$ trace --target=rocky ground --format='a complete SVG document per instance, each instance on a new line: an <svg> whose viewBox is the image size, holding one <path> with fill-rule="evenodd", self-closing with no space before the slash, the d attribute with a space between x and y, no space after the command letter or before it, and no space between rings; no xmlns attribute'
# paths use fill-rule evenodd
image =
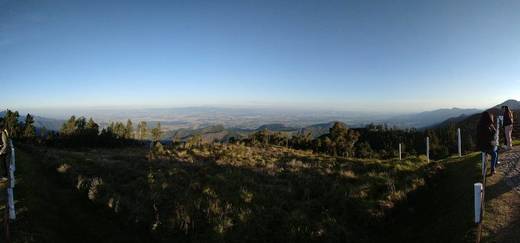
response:
<svg viewBox="0 0 520 243"><path fill-rule="evenodd" d="M501 163L500 167L503 167L499 170L504 176L507 185L514 189L516 191L520 193L520 162L519 164L520 158L520 147L516 147L511 150L506 152L501 157Z"/></svg>

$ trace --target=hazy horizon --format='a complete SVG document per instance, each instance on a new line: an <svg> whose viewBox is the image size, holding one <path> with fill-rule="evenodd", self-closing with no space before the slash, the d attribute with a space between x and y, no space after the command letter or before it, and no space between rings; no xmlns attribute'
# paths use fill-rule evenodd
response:
<svg viewBox="0 0 520 243"><path fill-rule="evenodd" d="M516 100L518 99L508 98L507 99L499 100L480 106L461 105L461 106L446 104L446 106L434 106L426 104L423 106L411 108L409 103L395 103L393 108L374 108L378 106L371 106L366 103L353 103L349 105L340 106L330 105L309 104L305 105L290 105L284 104L280 105L266 104L244 104L240 105L224 104L196 104L174 105L118 105L78 106L70 106L65 105L53 107L49 106L41 106L25 107L21 106L7 107L0 107L0 111L8 109L25 111L30 112L41 111L45 112L54 111L82 112L87 111L119 110L123 111L132 110L184 109L214 108L219 109L254 110L274 110L301 112L343 112L362 113L385 114L408 114L433 111L443 109L487 109L492 107L507 100ZM428 102L422 101L423 104Z"/></svg>
<svg viewBox="0 0 520 243"><path fill-rule="evenodd" d="M169 110L176 111L182 110L191 111L209 110L213 109L218 110L236 111L269 112L286 112L296 114L313 113L322 114L333 113L359 115L370 115L374 116L383 115L395 115L414 114L424 112L430 112L438 110L461 109L471 109L484 110L498 104L499 103L484 107L441 107L429 109L409 110L403 110L395 109L389 110L343 109L337 109L328 107L324 108L309 107L273 106L244 106L222 105L197 105L175 106L95 106L73 107L69 106L59 107L22 107L18 108L6 107L0 107L0 112L8 109L20 111L22 113L30 113L36 115L47 116L51 114L50 118L65 118L71 115L81 116L90 112L117 112L140 111L165 111Z"/></svg>

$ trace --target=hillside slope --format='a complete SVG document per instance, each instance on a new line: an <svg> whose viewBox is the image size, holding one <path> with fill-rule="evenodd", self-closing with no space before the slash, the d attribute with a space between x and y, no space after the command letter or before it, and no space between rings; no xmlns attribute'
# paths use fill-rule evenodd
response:
<svg viewBox="0 0 520 243"><path fill-rule="evenodd" d="M176 162L163 158L150 163L145 161L146 149L133 148L110 150L67 151L32 148L30 153L20 150L17 193L19 217L13 234L19 242L135 242L168 242L174 239L186 242L238 242L249 241L296 242L383 242L436 242L441 239L447 242L470 242L471 236L471 191L466 189L474 182L474 173L478 174L478 155L472 154L460 159L454 158L425 165L423 160L387 161L346 160L276 147L260 148L233 147L213 151L202 148L196 150L175 152Z"/></svg>

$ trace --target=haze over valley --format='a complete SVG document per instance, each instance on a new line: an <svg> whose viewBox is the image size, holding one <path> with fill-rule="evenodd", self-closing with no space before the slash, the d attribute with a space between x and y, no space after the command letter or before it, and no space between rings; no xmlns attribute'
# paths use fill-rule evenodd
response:
<svg viewBox="0 0 520 243"><path fill-rule="evenodd" d="M183 108L153 108L131 109L127 108L95 109L59 110L28 109L31 114L37 115L36 120L38 127L45 127L51 130L59 130L62 123L72 115L78 116L91 117L105 125L111 122L131 120L138 122L145 121L151 123L160 122L165 130L174 130L184 128L195 129L218 125L222 125L227 128L248 129L255 129L264 125L277 124L292 128L301 128L317 124L335 121L341 121L352 127L362 127L369 124L385 124L401 128L422 128L437 124L449 118L465 115L471 115L480 111L479 109L463 109L455 108L404 114L386 112L374 113L376 112L332 111L289 109L244 108L198 107L185 107ZM27 113L23 110L19 111L23 114Z"/></svg>

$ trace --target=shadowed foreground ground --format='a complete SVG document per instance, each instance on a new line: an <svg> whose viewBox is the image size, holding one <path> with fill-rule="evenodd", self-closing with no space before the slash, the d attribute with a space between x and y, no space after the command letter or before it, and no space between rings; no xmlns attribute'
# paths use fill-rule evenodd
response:
<svg viewBox="0 0 520 243"><path fill-rule="evenodd" d="M427 187L422 188L413 194L409 195L408 202L395 212L395 221L390 231L394 232L393 242L451 242L455 243L466 242L474 242L475 238L475 228L473 222L473 183L479 179L479 159L480 154L474 153L461 158L453 157L439 163L445 168L440 173L429 182Z"/></svg>
<svg viewBox="0 0 520 243"><path fill-rule="evenodd" d="M43 166L38 159L22 150L17 150L17 184L15 188L15 196L17 211L17 219L12 228L13 242L143 242L146 237L140 231L127 227L112 213L95 206L82 195L76 192L71 188L62 183L57 183L56 173ZM2 231L2 241L3 243L4 236Z"/></svg>

